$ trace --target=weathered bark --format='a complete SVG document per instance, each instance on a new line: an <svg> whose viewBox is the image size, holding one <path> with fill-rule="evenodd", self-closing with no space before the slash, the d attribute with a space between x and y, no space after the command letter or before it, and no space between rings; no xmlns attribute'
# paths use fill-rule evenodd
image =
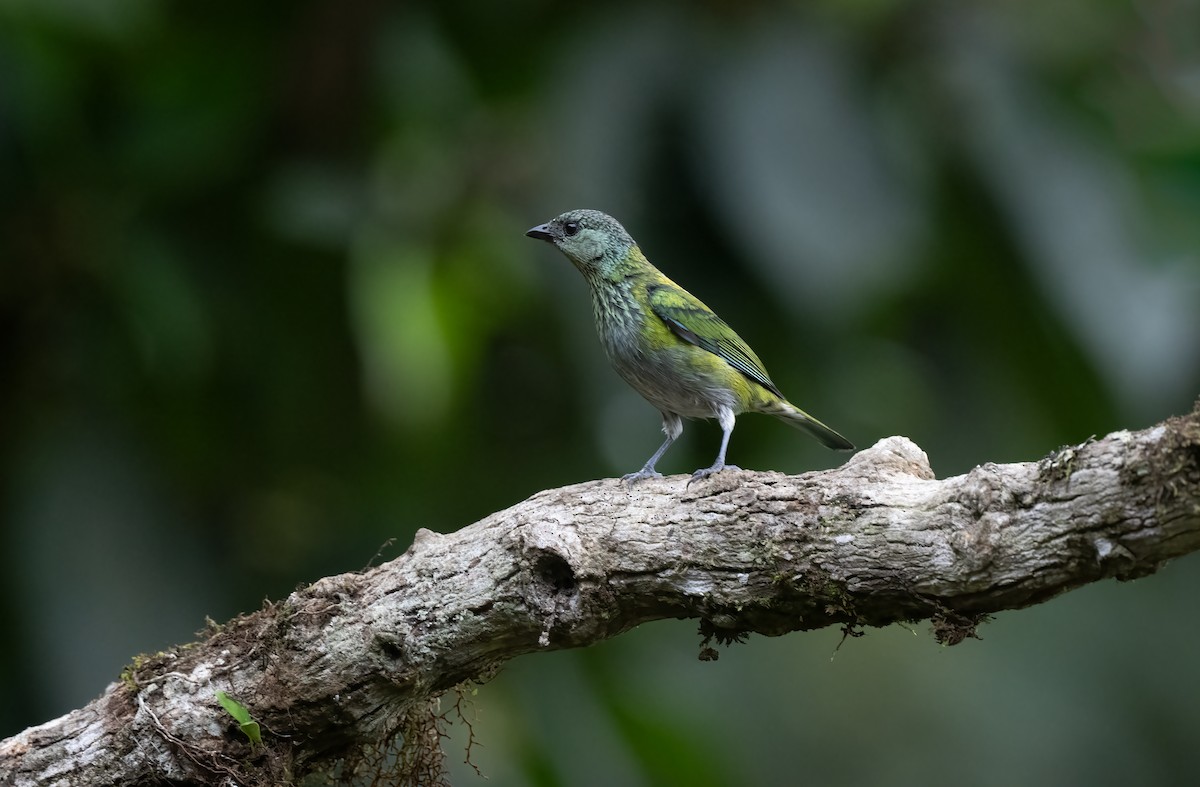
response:
<svg viewBox="0 0 1200 787"><path fill-rule="evenodd" d="M277 782L300 778L405 733L409 748L437 735L429 720L429 700L465 680L485 678L507 659L533 651L586 646L650 620L697 617L703 635L701 658L716 658L708 641L728 642L750 632L773 635L840 624L848 629L930 618L936 638L952 644L970 636L989 612L1025 607L1096 579L1142 577L1172 558L1200 549L1200 408L1140 433L1118 432L1025 464L984 465L963 476L936 481L923 452L905 438L891 437L854 456L842 468L798 476L730 471L688 487L681 476L641 483L632 490L613 479L545 491L450 535L420 530L407 554L375 569L322 579L279 603L211 630L203 641L137 660L103 696L79 710L0 742L0 780L9 785ZM254 748L214 697L219 689L238 699L262 725L263 744Z"/></svg>

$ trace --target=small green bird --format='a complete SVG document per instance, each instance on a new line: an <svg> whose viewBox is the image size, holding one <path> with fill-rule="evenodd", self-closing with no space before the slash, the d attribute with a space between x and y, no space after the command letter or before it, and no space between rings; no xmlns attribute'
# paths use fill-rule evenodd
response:
<svg viewBox="0 0 1200 787"><path fill-rule="evenodd" d="M716 418L724 433L714 465L693 472L693 481L734 466L724 462L736 415L747 411L769 414L805 431L833 450L853 450L854 446L841 435L786 400L752 349L713 311L653 266L620 222L597 210L574 210L527 231L525 235L551 243L573 263L590 285L597 331L613 367L628 384L661 411L666 439L640 470L622 477L631 484L645 478L662 477L654 466L683 430L682 418Z"/></svg>

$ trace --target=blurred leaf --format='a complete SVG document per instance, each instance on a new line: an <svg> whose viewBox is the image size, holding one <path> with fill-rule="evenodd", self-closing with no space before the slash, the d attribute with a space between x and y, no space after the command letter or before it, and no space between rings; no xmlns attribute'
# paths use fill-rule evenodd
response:
<svg viewBox="0 0 1200 787"><path fill-rule="evenodd" d="M950 65L946 86L960 112L965 146L1005 212L1014 234L1029 255L1029 270L1131 411L1139 401L1154 412L1193 393L1200 366L1200 270L1193 264L1166 267L1147 265L1138 241L1147 223L1138 206L1131 174L1112 152L1085 135L1029 81L1028 75L1014 65L1004 44L976 20L968 19L943 42Z"/></svg>
<svg viewBox="0 0 1200 787"><path fill-rule="evenodd" d="M445 419L451 404L453 385L450 351L434 298L431 255L419 247L387 243L383 238L367 238L359 244L354 257L350 286L359 350L362 355L365 389L379 413L406 430L419 431L433 429Z"/></svg>
<svg viewBox="0 0 1200 787"><path fill-rule="evenodd" d="M748 29L739 47L729 47L713 67L710 78L698 86L695 126L699 139L694 164L706 196L746 259L760 266L764 278L791 300L800 300L824 319L848 319L855 310L913 275L924 230L923 201L913 179L903 180L880 133L890 128L880 120L883 107L872 101L845 43L821 31L806 28L800 21L785 18ZM891 143L912 146L913 139L897 138Z"/></svg>

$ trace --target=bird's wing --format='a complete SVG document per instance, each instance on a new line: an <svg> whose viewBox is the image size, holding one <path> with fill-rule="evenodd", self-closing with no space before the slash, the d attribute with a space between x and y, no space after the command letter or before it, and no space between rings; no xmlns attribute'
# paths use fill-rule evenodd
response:
<svg viewBox="0 0 1200 787"><path fill-rule="evenodd" d="M676 336L685 341L719 356L744 375L782 398L782 394L770 378L761 361L750 347L719 317L699 300L681 288L673 285L660 283L647 286L647 297L650 308Z"/></svg>

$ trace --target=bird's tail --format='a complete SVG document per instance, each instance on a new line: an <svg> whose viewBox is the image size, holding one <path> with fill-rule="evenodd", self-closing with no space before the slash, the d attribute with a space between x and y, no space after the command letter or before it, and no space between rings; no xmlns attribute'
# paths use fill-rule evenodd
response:
<svg viewBox="0 0 1200 787"><path fill-rule="evenodd" d="M806 432L815 438L825 446L834 450L854 450L854 445L843 436L820 421L785 400L781 399L769 406L763 408L759 411L776 417L794 427Z"/></svg>

